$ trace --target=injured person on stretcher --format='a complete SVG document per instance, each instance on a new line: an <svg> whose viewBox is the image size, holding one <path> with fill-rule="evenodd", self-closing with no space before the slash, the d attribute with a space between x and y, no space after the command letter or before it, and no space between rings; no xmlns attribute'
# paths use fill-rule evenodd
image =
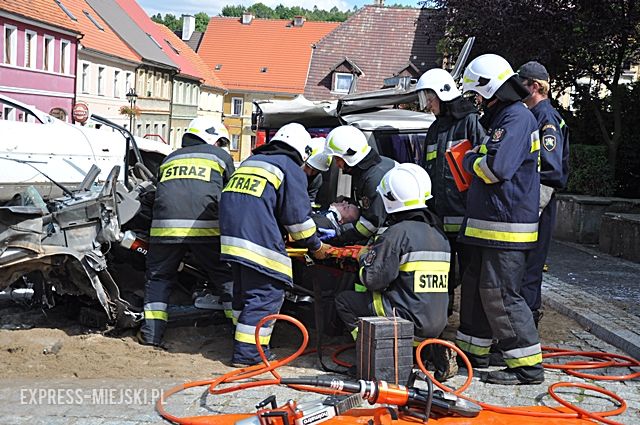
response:
<svg viewBox="0 0 640 425"><path fill-rule="evenodd" d="M337 240L340 235L341 225L356 222L360 216L360 212L357 206L346 201L332 203L327 210L320 211L312 214L311 217L315 223L317 228L317 232L321 240L332 245L339 245Z"/></svg>

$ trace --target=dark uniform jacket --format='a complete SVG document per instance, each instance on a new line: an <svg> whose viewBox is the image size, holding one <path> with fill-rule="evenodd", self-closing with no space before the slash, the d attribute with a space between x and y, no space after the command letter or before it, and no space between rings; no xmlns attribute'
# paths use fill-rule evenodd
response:
<svg viewBox="0 0 640 425"><path fill-rule="evenodd" d="M547 98L537 103L531 110L537 121L540 133L541 147L540 151L541 155L541 174L540 179L542 184L557 189L561 189L565 188L567 183L569 170L568 166L569 150L569 130L559 112L553 107Z"/></svg>
<svg viewBox="0 0 640 425"><path fill-rule="evenodd" d="M239 263L291 285L292 281L292 265L285 248L285 237L287 233L297 243L312 250L317 250L321 243L317 236L315 222L310 218L311 208L307 192L307 179L301 168L302 162L298 154L277 142L255 149L253 155L242 162L223 191L221 199L220 221L221 235L221 259Z"/></svg>
<svg viewBox="0 0 640 425"><path fill-rule="evenodd" d="M218 205L222 189L234 171L234 165L231 156L221 148L204 143L196 143L181 148L168 155L160 166L158 184L153 209L153 218L150 231L150 241L154 243L208 243L218 240L220 234L218 222Z"/></svg>
<svg viewBox="0 0 640 425"><path fill-rule="evenodd" d="M532 113L520 102L507 103L499 102L487 111L483 120L487 120L487 134L478 153L466 154L462 164L466 170L474 175L467 196L467 210L459 239L462 243L490 247L499 247L509 249L530 249L535 246L537 238L540 191L539 157L540 143L537 123Z"/></svg>
<svg viewBox="0 0 640 425"><path fill-rule="evenodd" d="M391 316L394 308L399 316L414 323L416 336L420 338L438 337L447 324L448 286L448 277L450 257L449 243L444 234L437 226L437 219L425 209L395 214L388 228L377 238L367 254L363 255L360 260L360 280L373 294L374 308L378 316Z"/></svg>
<svg viewBox="0 0 640 425"><path fill-rule="evenodd" d="M352 177L352 200L360 207L360 216L356 224L350 223L342 226L340 240L346 243L367 240L385 223L386 213L382 199L376 189L385 173L396 166L395 160L381 156L372 149L363 160L351 169L349 173Z"/></svg>
<svg viewBox="0 0 640 425"><path fill-rule="evenodd" d="M485 133L484 129L480 123L480 117L475 107L468 101L460 97L448 102L441 102L443 111L430 126L426 137L425 160L424 167L431 178L433 198L428 201L429 209L439 216L443 222L445 231L450 234L458 234L466 211L466 192L459 192L457 188L451 171L445 156L445 151L465 139L470 140L474 146L483 140Z"/></svg>

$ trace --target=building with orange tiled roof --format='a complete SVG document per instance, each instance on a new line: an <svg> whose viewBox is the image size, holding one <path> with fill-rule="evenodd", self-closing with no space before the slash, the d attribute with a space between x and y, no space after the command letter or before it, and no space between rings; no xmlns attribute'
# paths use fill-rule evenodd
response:
<svg viewBox="0 0 640 425"><path fill-rule="evenodd" d="M228 91L225 100L224 108L225 124L229 129L232 140L231 148L235 159L242 159L248 156L252 147L255 143L255 134L251 129L252 101L260 99L283 99L292 98L304 92L313 45L338 26L338 22L309 22L300 17L289 20L255 19L248 13L241 18L212 17L198 49L198 53L221 81Z"/></svg>
<svg viewBox="0 0 640 425"><path fill-rule="evenodd" d="M129 116L121 114L121 107L130 106L125 94L134 87L136 70L141 63L141 57L126 44L87 2L83 0L57 0L59 5L64 8L68 20L76 25L83 35L80 41L81 48L78 53L78 70L76 82L76 100L87 104L91 113L105 117L126 128L131 124Z"/></svg>
<svg viewBox="0 0 640 425"><path fill-rule="evenodd" d="M418 22L427 20L425 15L432 13L429 9L383 7L379 5L366 5L351 16L336 29L321 40L315 45L304 92L306 98L312 100L336 99L351 92L362 92L380 89L385 85L385 80L397 81L403 78L418 78L427 70L438 66L438 55L435 43L436 37L431 37L424 31L419 31Z"/></svg>
<svg viewBox="0 0 640 425"><path fill-rule="evenodd" d="M69 121L74 100L75 92L76 58L79 39L81 35L75 22L70 20L63 9L53 0L1 0L0 5L0 45L2 45L2 55L0 63L0 93L24 103L32 105L65 121ZM0 119L22 120L26 118L21 113L9 105L0 105Z"/></svg>
<svg viewBox="0 0 640 425"><path fill-rule="evenodd" d="M187 61L199 72L202 79L199 87L197 115L210 117L218 120L222 120L222 115L224 95L226 92L224 85L211 69L209 69L200 56L166 26L156 23L157 26L164 36L163 41L180 55L181 59ZM176 91L175 95L179 95Z"/></svg>

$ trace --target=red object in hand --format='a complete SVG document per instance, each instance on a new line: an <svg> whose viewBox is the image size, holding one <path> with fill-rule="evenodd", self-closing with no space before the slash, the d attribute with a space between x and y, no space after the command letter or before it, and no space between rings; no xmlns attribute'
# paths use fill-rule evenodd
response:
<svg viewBox="0 0 640 425"><path fill-rule="evenodd" d="M458 191L462 192L468 189L472 179L472 175L465 170L463 166L463 159L467 151L471 150L472 146L469 140L466 139L447 149L445 153L445 156L455 181Z"/></svg>

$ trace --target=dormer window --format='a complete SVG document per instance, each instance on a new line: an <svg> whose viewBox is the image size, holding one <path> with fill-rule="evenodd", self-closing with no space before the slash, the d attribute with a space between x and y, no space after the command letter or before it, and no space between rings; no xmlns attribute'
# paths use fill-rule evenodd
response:
<svg viewBox="0 0 640 425"><path fill-rule="evenodd" d="M354 78L354 75L350 73L345 73L335 72L334 74L332 91L336 93L349 93L350 88Z"/></svg>

